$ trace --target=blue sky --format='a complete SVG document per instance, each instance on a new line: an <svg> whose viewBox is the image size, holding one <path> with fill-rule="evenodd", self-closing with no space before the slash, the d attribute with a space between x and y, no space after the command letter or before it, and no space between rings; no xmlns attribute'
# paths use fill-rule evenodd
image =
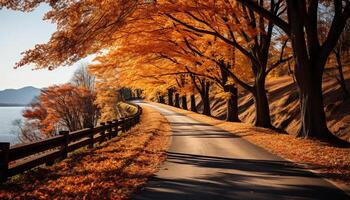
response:
<svg viewBox="0 0 350 200"><path fill-rule="evenodd" d="M13 68L16 62L20 60L21 56L21 52L34 47L35 44L42 43L46 43L49 39L51 35L55 30L56 26L48 21L43 21L42 19L45 13L49 10L49 6L43 5L33 12L29 13L25 13L7 10L0 10L0 90L11 88L19 88L27 86L44 87L54 84L58 84L68 82L79 63L70 67L61 67L53 71L43 70L32 70L34 66L27 66L17 69Z"/></svg>

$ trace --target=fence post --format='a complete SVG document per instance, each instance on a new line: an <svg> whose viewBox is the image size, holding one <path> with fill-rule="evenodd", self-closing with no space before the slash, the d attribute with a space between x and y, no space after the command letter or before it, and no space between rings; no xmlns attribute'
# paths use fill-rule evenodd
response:
<svg viewBox="0 0 350 200"><path fill-rule="evenodd" d="M129 131L132 127L132 117L130 117L128 118L129 122Z"/></svg>
<svg viewBox="0 0 350 200"><path fill-rule="evenodd" d="M113 129L112 121L107 121L107 123L109 127L108 126L108 130L109 136L108 134L109 139L112 139Z"/></svg>
<svg viewBox="0 0 350 200"><path fill-rule="evenodd" d="M136 117L138 116L133 116L132 119L132 126L135 126L137 124Z"/></svg>
<svg viewBox="0 0 350 200"><path fill-rule="evenodd" d="M128 118L126 117L122 120L124 120L123 126L124 130L124 132L127 132L128 128Z"/></svg>
<svg viewBox="0 0 350 200"><path fill-rule="evenodd" d="M60 130L59 135L62 135L64 137L64 141L62 147L62 157L63 159L67 158L68 154L69 137L69 131L61 131Z"/></svg>
<svg viewBox="0 0 350 200"><path fill-rule="evenodd" d="M130 117L130 127L133 127L134 125L134 117Z"/></svg>
<svg viewBox="0 0 350 200"><path fill-rule="evenodd" d="M130 117L129 120L129 125L130 129L129 127L130 130L132 128L134 124L133 123L133 117Z"/></svg>
<svg viewBox="0 0 350 200"><path fill-rule="evenodd" d="M100 143L101 143L106 140L106 136L104 126L107 124L103 122L99 124L101 125L99 126L103 126L103 129L100 134L101 134L102 138Z"/></svg>
<svg viewBox="0 0 350 200"><path fill-rule="evenodd" d="M6 182L8 177L7 171L8 172L9 154L10 143L6 142L0 142L0 151L1 149L0 158L0 181L2 182Z"/></svg>
<svg viewBox="0 0 350 200"><path fill-rule="evenodd" d="M114 136L118 136L119 129L118 128L118 121L116 118L114 121L113 119L114 129Z"/></svg>
<svg viewBox="0 0 350 200"><path fill-rule="evenodd" d="M89 127L89 138L90 142L89 143L88 148L90 148L90 149L94 147L94 136L93 127Z"/></svg>
<svg viewBox="0 0 350 200"><path fill-rule="evenodd" d="M128 117L125 118L126 126L126 130L127 132L130 128L130 118Z"/></svg>
<svg viewBox="0 0 350 200"><path fill-rule="evenodd" d="M121 130L124 134L125 132L125 118L120 118L120 122Z"/></svg>
<svg viewBox="0 0 350 200"><path fill-rule="evenodd" d="M120 119L116 120L116 131L117 131L116 135L119 136L119 131L122 131L122 123Z"/></svg>
<svg viewBox="0 0 350 200"><path fill-rule="evenodd" d="M138 107L138 113L136 115L136 123L139 123L140 121L140 117L142 113L142 109L139 105Z"/></svg>

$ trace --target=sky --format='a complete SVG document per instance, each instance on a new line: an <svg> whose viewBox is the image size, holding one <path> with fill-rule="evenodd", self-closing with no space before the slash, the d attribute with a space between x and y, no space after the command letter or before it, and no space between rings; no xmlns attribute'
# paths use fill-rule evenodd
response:
<svg viewBox="0 0 350 200"><path fill-rule="evenodd" d="M80 64L88 61L84 60L72 66L66 67L60 67L52 71L46 69L40 70L32 70L33 66L28 65L14 70L15 63L19 61L21 57L21 52L33 48L35 44L46 43L49 39L51 35L55 30L56 26L48 21L42 21L44 14L51 8L47 5L43 5L34 11L29 13L24 13L16 11L6 10L0 10L0 86L0 90L12 88L16 89L28 86L32 86L40 88L46 87L50 85L64 83L69 81L73 73Z"/></svg>

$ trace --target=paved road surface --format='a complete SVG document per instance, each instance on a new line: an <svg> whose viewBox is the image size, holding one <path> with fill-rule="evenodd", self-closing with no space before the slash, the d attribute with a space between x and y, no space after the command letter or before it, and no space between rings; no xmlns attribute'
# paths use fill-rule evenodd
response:
<svg viewBox="0 0 350 200"><path fill-rule="evenodd" d="M149 106L161 112L169 121L171 125L173 133L171 146L168 152L168 158L159 171L148 183L145 189L134 196L133 199L142 200L208 200L231 199L244 200L248 199L281 200L287 199L304 200L316 199L319 200L337 200L350 199L345 193L324 180L319 178L311 173L292 166L290 162L285 161L278 157L231 134L213 126L196 121L191 118L169 110L145 103L140 103L145 106Z"/></svg>

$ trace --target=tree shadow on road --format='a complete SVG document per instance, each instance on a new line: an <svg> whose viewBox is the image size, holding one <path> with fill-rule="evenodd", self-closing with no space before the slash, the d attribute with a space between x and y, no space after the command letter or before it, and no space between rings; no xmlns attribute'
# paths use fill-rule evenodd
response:
<svg viewBox="0 0 350 200"><path fill-rule="evenodd" d="M268 200L279 199L315 199L322 200L335 199L340 200L349 198L344 192L333 187L327 183L319 183L320 179L315 175L309 172L305 171L286 161L254 160L228 158L168 152L168 163L174 163L184 165L189 165L209 169L213 169L214 173L188 178L164 178L157 176L153 177L145 189L132 199L147 200L165 199L169 200L182 199L200 200L211 199L264 199ZM299 180L295 181L296 176Z"/></svg>

